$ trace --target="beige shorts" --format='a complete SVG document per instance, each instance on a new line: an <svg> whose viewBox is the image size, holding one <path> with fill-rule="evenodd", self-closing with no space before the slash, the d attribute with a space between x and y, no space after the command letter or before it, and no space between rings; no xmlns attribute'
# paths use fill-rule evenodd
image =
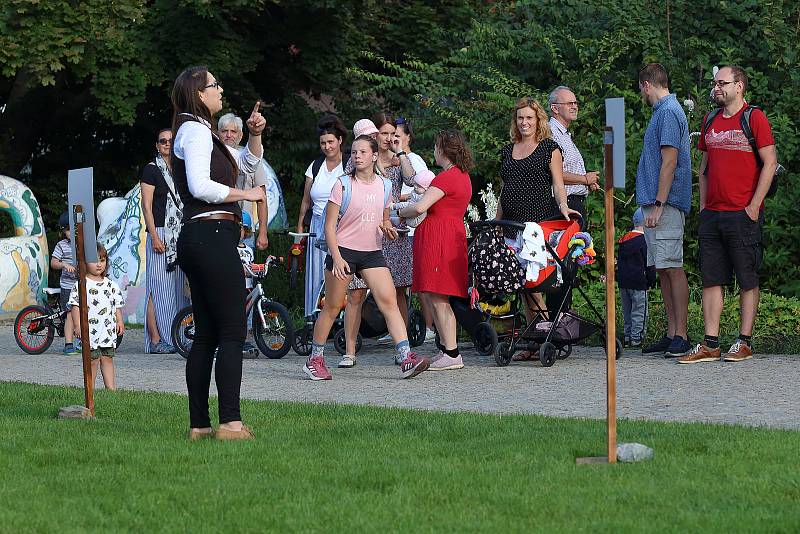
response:
<svg viewBox="0 0 800 534"><path fill-rule="evenodd" d="M92 360L98 359L102 356L106 357L113 358L115 354L115 347L101 347L90 351L90 355Z"/></svg>
<svg viewBox="0 0 800 534"><path fill-rule="evenodd" d="M658 225L653 228L644 227L644 233L647 245L647 266L653 266L657 269L678 268L683 267L683 244L685 221L685 214L680 210L670 205L665 204ZM651 205L642 207L645 221L655 206Z"/></svg>

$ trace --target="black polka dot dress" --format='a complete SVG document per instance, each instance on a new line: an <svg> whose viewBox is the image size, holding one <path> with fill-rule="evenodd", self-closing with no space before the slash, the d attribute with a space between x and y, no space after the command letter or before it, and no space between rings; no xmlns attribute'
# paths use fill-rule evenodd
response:
<svg viewBox="0 0 800 534"><path fill-rule="evenodd" d="M519 160L512 157L513 144L506 145L501 151L501 175L503 186L500 201L504 219L519 222L540 222L560 215L552 193L552 176L549 168L553 151L561 149L553 139L546 138L541 141L533 152L527 157ZM513 229L504 229L504 237L515 238L517 231Z"/></svg>

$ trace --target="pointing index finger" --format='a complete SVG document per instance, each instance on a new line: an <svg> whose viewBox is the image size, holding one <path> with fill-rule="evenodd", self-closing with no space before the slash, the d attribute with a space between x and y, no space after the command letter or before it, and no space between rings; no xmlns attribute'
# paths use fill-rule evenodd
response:
<svg viewBox="0 0 800 534"><path fill-rule="evenodd" d="M257 100L255 104L252 112L251 115L258 113L260 108L261 102L260 100Z"/></svg>

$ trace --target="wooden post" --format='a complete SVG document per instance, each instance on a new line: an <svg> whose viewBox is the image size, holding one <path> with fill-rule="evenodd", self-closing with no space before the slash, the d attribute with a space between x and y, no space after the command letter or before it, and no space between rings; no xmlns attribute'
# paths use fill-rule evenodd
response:
<svg viewBox="0 0 800 534"><path fill-rule="evenodd" d="M612 148L614 132L610 126L606 126L604 138L605 214L606 300L606 344L607 366L607 459L608 463L615 463L617 443L616 428L616 315L615 305L616 301L615 282L615 243L613 177L613 152Z"/></svg>
<svg viewBox="0 0 800 534"><path fill-rule="evenodd" d="M89 409L93 418L95 414L93 395L94 384L92 379L89 332L86 281L87 266L85 260L85 254L83 238L83 229L84 217L82 205L76 204L74 208L74 236L76 247L76 257L78 268L78 281L80 324L85 397L85 406Z"/></svg>

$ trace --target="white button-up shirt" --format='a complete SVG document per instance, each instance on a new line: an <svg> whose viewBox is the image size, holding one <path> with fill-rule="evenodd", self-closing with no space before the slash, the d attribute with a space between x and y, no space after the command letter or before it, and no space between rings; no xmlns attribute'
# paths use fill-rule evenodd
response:
<svg viewBox="0 0 800 534"><path fill-rule="evenodd" d="M581 154L572 140L571 135L565 126L552 116L549 123L554 141L561 147L563 155L563 171L582 176L586 174L585 164ZM565 186L567 195L577 195L586 196L588 193L588 186L580 184L567 184Z"/></svg>

